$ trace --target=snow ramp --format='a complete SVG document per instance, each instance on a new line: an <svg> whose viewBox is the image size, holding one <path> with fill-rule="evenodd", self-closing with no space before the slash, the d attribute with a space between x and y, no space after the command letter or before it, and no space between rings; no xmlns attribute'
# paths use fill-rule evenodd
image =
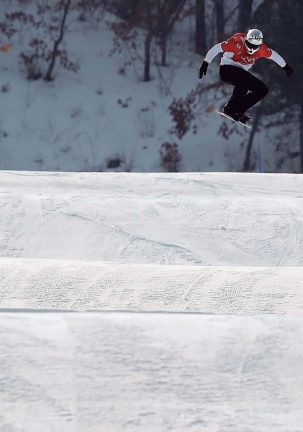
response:
<svg viewBox="0 0 303 432"><path fill-rule="evenodd" d="M122 173L64 173L0 172L0 257L15 258L35 258L117 262L122 263L194 265L205 266L252 266L262 267L301 266L303 261L303 178L298 175L277 175L212 173L144 174Z"/></svg>
<svg viewBox="0 0 303 432"><path fill-rule="evenodd" d="M186 173L168 174L0 172L0 431L49 431L164 432L168 431L213 432L298 432L303 422L301 403L303 392L301 368L303 361L302 335L303 283L303 178L299 175L234 174L224 173Z"/></svg>
<svg viewBox="0 0 303 432"><path fill-rule="evenodd" d="M11 308L20 310L87 311L120 311L147 312L189 312L213 314L251 314L268 313L291 314L303 312L303 268L282 267L278 268L244 267L218 267L142 264L123 264L92 262L57 260L21 259L1 258L0 263L0 285L1 289L0 308L7 311Z"/></svg>

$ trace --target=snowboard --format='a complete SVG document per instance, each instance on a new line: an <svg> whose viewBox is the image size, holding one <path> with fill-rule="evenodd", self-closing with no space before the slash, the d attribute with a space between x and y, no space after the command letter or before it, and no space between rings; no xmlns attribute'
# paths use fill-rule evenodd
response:
<svg viewBox="0 0 303 432"><path fill-rule="evenodd" d="M244 123L240 121L238 121L234 119L230 116L221 111L217 111L215 112L222 116L231 120L234 122L241 124L241 125L250 129L251 127L252 126L246 123Z"/></svg>

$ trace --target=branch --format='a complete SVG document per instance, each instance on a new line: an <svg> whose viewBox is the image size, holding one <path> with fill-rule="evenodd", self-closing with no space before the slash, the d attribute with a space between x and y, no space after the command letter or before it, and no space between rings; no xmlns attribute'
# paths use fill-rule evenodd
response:
<svg viewBox="0 0 303 432"><path fill-rule="evenodd" d="M225 23L227 23L229 20L233 15L239 8L239 5L235 6L237 7L234 7L227 17L225 17L224 22Z"/></svg>
<svg viewBox="0 0 303 432"><path fill-rule="evenodd" d="M63 13L63 17L61 22L59 36L57 40L55 40L52 53L51 60L48 70L45 77L45 80L50 81L52 80L52 74L59 51L59 46L63 39L65 31L65 25L67 16L70 8L71 2L73 0L66 0L64 7Z"/></svg>

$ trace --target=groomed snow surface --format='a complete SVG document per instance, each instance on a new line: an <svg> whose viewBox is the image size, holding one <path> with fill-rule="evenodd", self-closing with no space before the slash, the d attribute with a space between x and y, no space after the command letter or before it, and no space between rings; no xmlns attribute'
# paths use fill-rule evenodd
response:
<svg viewBox="0 0 303 432"><path fill-rule="evenodd" d="M117 432L123 431L146 432L186 431L195 432L299 432L303 423L302 397L303 331L303 177L295 175L192 173L165 174L0 172L0 432L38 431Z"/></svg>

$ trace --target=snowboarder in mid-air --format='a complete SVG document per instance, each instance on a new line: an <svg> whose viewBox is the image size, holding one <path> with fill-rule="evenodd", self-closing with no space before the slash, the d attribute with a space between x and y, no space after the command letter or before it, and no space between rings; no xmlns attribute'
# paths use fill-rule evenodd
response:
<svg viewBox="0 0 303 432"><path fill-rule="evenodd" d="M278 53L268 47L263 41L263 35L261 31L257 29L250 29L247 34L243 33L236 33L227 40L213 46L208 52L200 68L198 76L201 80L205 74L206 75L209 64L217 54L224 52L220 65L220 78L225 82L234 86L232 95L227 103L223 108L222 113L236 121L246 124L251 119L244 113L249 109L265 97L268 93L268 88L263 82L248 71L255 63L258 58L267 58L276 62L286 73L288 78L293 74L293 70Z"/></svg>

